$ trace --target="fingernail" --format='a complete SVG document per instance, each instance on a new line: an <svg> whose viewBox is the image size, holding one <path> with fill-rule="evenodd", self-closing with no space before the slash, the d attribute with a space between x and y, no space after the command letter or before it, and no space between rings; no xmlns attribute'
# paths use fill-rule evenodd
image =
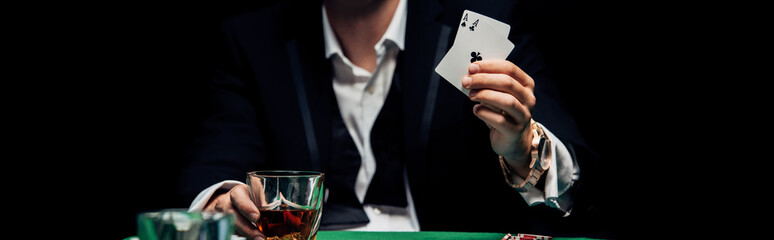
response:
<svg viewBox="0 0 774 240"><path fill-rule="evenodd" d="M470 91L469 96L472 98L476 96L474 95L476 95L478 91Z"/></svg>
<svg viewBox="0 0 774 240"><path fill-rule="evenodd" d="M474 74L478 72L479 71L479 67L478 64L474 63L473 63L469 65L469 72L470 74Z"/></svg>
<svg viewBox="0 0 774 240"><path fill-rule="evenodd" d="M463 78L462 83L463 87L468 88L470 88L470 86L472 79L471 77L467 77L467 76Z"/></svg>
<svg viewBox="0 0 774 240"><path fill-rule="evenodd" d="M257 222L259 219L260 215L257 213L253 213L249 214L250 216L250 221L254 223L258 223Z"/></svg>

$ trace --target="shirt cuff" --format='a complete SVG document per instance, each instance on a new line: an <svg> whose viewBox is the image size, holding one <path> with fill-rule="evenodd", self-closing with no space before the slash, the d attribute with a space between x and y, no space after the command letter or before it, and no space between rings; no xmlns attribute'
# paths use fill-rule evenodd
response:
<svg viewBox="0 0 774 240"><path fill-rule="evenodd" d="M534 206L543 203L551 207L565 212L565 216L569 216L571 211L573 201L573 197L570 190L575 181L579 180L580 170L576 161L562 142L546 128L538 122L551 141L551 146L553 154L551 156L551 167L545 172L545 186L543 190L538 189L534 187L525 192L519 192L529 206ZM522 181L524 180L516 175L513 177Z"/></svg>
<svg viewBox="0 0 774 240"><path fill-rule="evenodd" d="M226 180L221 182L220 182L211 186L199 193L190 206L188 211L201 211L209 201L212 196L216 191L220 189L224 189L229 190L235 186L245 184L239 181L231 180Z"/></svg>

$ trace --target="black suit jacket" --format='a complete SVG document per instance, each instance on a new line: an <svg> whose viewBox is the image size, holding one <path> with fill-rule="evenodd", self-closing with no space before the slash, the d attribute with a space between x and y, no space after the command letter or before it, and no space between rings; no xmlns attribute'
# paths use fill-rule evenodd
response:
<svg viewBox="0 0 774 240"><path fill-rule="evenodd" d="M397 70L401 76L403 141L395 144L402 144L409 181L420 225L422 230L561 233L577 228L588 231L573 220L592 215L593 203L582 191L584 182L594 165L572 119L557 100L557 91L547 75L545 66L530 34L526 34L513 10L518 8L518 2L500 1L477 1L473 4L409 0L405 48L400 54ZM228 179L244 181L246 172L261 169L325 170L330 162L331 150L331 116L340 112L331 108L333 100L331 63L325 58L320 3L304 4L285 3L228 19L223 24L223 42L210 87L208 114L189 151L190 163L184 171L181 192L186 199L191 199L205 188L217 182ZM572 217L562 218L559 212L544 206L529 207L518 193L506 185L496 155L491 149L488 127L471 112L474 103L435 73L434 68L451 46L455 36L457 22L466 8L509 23L512 27L509 38L516 46L508 58L535 79L537 103L532 116L560 138L576 156L582 171L581 181L575 185L579 192Z"/></svg>

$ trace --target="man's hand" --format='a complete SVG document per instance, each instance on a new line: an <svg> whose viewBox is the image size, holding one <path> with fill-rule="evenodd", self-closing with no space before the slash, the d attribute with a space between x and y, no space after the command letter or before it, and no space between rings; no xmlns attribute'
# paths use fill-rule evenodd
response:
<svg viewBox="0 0 774 240"><path fill-rule="evenodd" d="M228 192L215 197L205 206L204 210L211 210L230 213L234 214L236 219L236 233L249 239L265 239L265 235L261 233L254 223L256 223L260 217L260 213L258 209L252 201L250 197L247 185L239 185L234 187Z"/></svg>
<svg viewBox="0 0 774 240"><path fill-rule="evenodd" d="M470 90L470 99L479 103L473 107L474 114L486 123L490 128L490 139L493 150L504 158L517 174L524 178L529 174L529 149L532 139L532 134L529 134L530 129L531 111L534 107L536 100L534 94L534 82L532 78L514 64L506 60L487 60L472 63L469 67L469 75L462 80L462 86Z"/></svg>

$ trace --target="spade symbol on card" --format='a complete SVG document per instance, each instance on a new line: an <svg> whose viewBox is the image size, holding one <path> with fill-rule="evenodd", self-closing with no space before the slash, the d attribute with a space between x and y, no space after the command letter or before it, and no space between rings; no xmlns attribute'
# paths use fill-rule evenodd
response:
<svg viewBox="0 0 774 240"><path fill-rule="evenodd" d="M464 21L461 23L461 27L466 27L466 23L468 20L468 16L469 15L465 14L462 20Z"/></svg>
<svg viewBox="0 0 774 240"><path fill-rule="evenodd" d="M480 57L480 52L471 52L471 57L472 57L470 61L472 63L474 62L483 60L481 56Z"/></svg>

